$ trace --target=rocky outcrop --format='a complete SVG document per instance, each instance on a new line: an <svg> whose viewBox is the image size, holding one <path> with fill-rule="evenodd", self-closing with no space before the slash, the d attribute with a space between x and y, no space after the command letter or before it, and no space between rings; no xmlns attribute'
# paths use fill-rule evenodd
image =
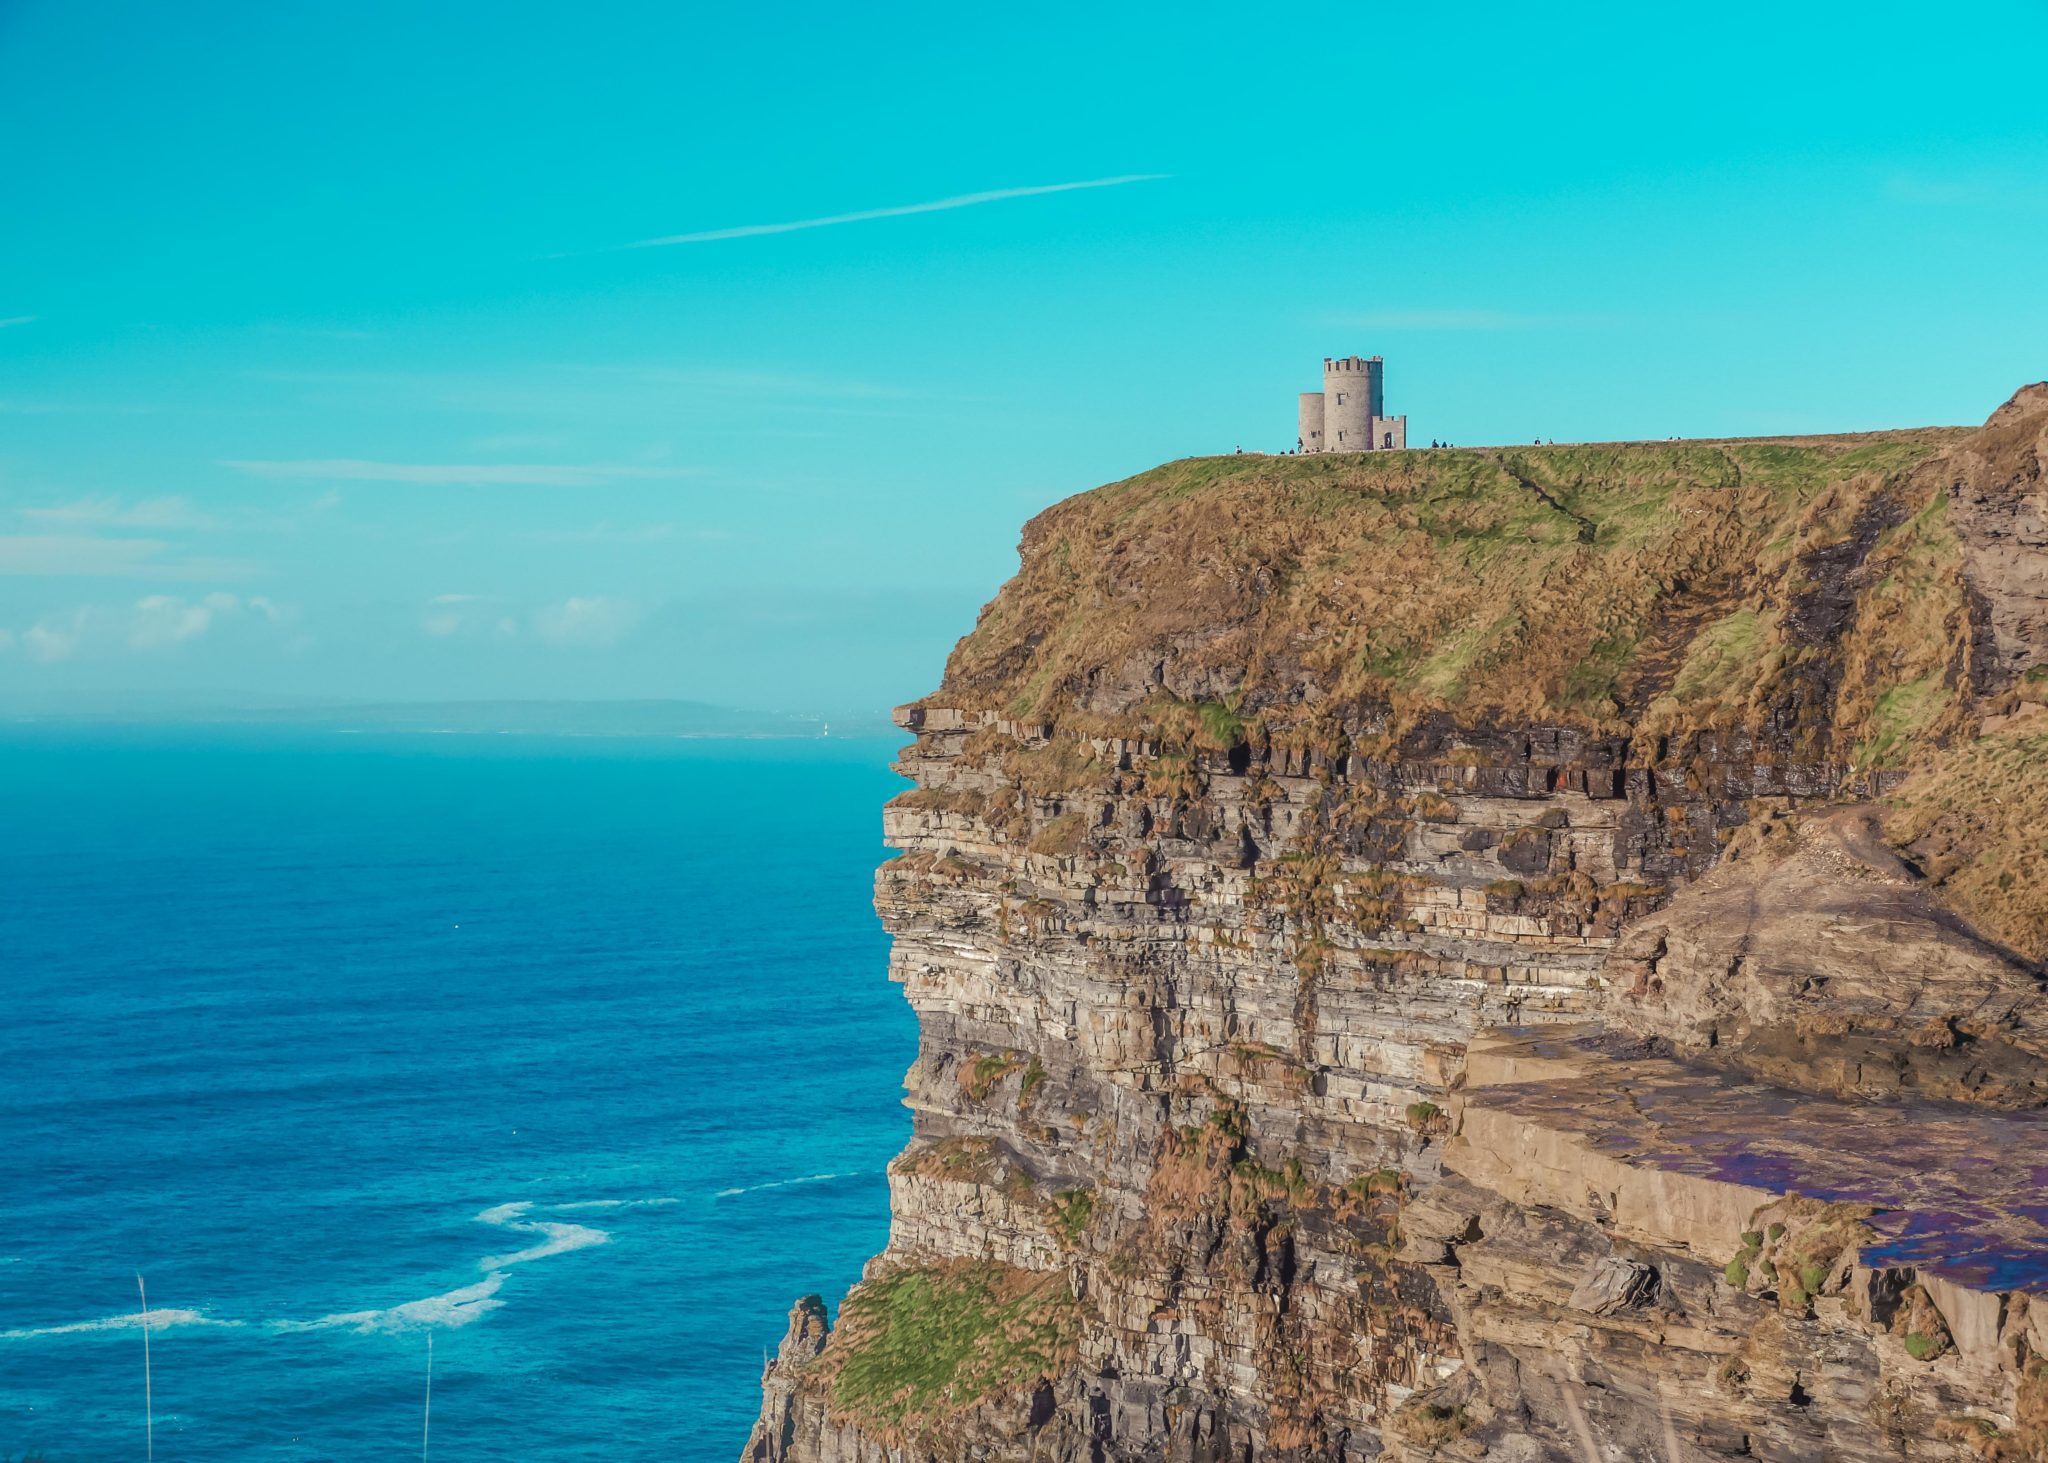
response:
<svg viewBox="0 0 2048 1463"><path fill-rule="evenodd" d="M2026 387L1989 419L1983 431L1957 453L1952 490L1956 528L1964 551L1966 578L1980 608L1976 618L1983 649L1979 659L1982 689L2002 689L2048 667L2048 382Z"/></svg>
<svg viewBox="0 0 2048 1463"><path fill-rule="evenodd" d="M1024 568L956 652L941 692L901 712L911 790L890 804L876 898L921 1038L907 1081L915 1137L890 1172L892 1235L830 1331L807 1300L770 1367L750 1455L761 1463L1032 1459L2028 1458L2048 1447L2048 1177L2016 1156L2048 1149L2039 949L1983 938L1877 821L1901 781L1978 747L1988 717L2015 714L2024 613L1996 607L1979 553L1947 521L1958 482L1994 496L2003 435L2048 423L2048 400L2023 399L1982 433L1926 432L1851 439L1182 464L1051 509L1026 532Z"/></svg>
<svg viewBox="0 0 2048 1463"><path fill-rule="evenodd" d="M1910 1093L2013 1107L2048 1106L2048 1002L2029 962L1982 939L1936 902L1925 883L1881 839L1873 810L1847 806L1796 817L1765 815L1754 822L1717 868L1632 927L1615 951L1607 971L1619 994L1612 1016L1625 1029L1667 1039L1678 1051L1706 1055L1793 1088L1878 1099Z"/></svg>
<svg viewBox="0 0 2048 1463"><path fill-rule="evenodd" d="M1961 1446L2000 1443L2022 1458L2048 1441L2019 1422L2048 1392L2038 1357L2048 1353L2048 1210L2041 1204L2048 1168L2032 1160L2044 1128L2037 1118L1952 1104L1908 1103L1882 1108L1803 1096L1659 1056L1594 1026L1485 1037L1472 1047L1445 1174L1407 1247L1449 1294L1471 1365L1447 1389L1473 1425L1445 1457L1510 1457L1532 1440L1543 1457L1619 1447L1621 1456L1882 1459L1956 1456Z"/></svg>

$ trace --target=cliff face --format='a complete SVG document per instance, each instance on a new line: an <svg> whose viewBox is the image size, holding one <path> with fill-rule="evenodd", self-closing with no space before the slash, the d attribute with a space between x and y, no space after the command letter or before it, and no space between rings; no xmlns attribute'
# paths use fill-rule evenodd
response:
<svg viewBox="0 0 2048 1463"><path fill-rule="evenodd" d="M1790 441L1184 462L1058 505L1028 526L1021 570L955 652L940 692L901 713L914 788L891 803L877 900L922 1037L908 1083L916 1136L891 1169L892 1237L830 1327L808 1297L766 1376L755 1463L956 1459L2048 1458L2048 1034L2038 961L2048 949L2048 761L2048 386L2027 389L1983 428Z"/></svg>

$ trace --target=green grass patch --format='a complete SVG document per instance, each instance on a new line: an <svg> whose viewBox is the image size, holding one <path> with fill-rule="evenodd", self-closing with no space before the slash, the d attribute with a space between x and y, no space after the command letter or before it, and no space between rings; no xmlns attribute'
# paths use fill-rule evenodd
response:
<svg viewBox="0 0 2048 1463"><path fill-rule="evenodd" d="M1025 1061L1017 1052L983 1054L961 1069L960 1086L967 1095L976 1101L985 1100L996 1084L1026 1066Z"/></svg>
<svg viewBox="0 0 2048 1463"><path fill-rule="evenodd" d="M1401 1171L1388 1167L1350 1179L1345 1186L1348 1191L1358 1198L1369 1198L1390 1195L1397 1195L1401 1192L1404 1180Z"/></svg>
<svg viewBox="0 0 2048 1463"><path fill-rule="evenodd" d="M1226 703L1218 701L1203 701L1196 704L1194 709L1209 742L1219 749L1227 750L1243 740L1244 726L1242 718Z"/></svg>
<svg viewBox="0 0 2048 1463"><path fill-rule="evenodd" d="M1873 735L1857 748L1856 759L1860 766L1872 767L1900 766L1909 756L1921 730L1941 714L1948 700L1939 671L1911 682L1889 688L1879 696L1872 715Z"/></svg>
<svg viewBox="0 0 2048 1463"><path fill-rule="evenodd" d="M1031 1057L1020 1084L1019 1101L1020 1108L1028 1106L1032 1101L1038 1089L1046 1079L1047 1073L1039 1057L1034 1053Z"/></svg>
<svg viewBox="0 0 2048 1463"><path fill-rule="evenodd" d="M1585 655L1566 672L1559 697L1560 705L1581 710L1598 710L1611 700L1634 657L1638 642L1635 636L1628 634L1609 634L1596 640Z"/></svg>
<svg viewBox="0 0 2048 1463"><path fill-rule="evenodd" d="M1521 624L1519 614L1500 617L1484 625L1468 625L1437 644L1413 671L1413 684L1432 695L1447 699L1455 699L1471 672L1499 656L1512 641Z"/></svg>
<svg viewBox="0 0 2048 1463"><path fill-rule="evenodd" d="M1694 638L1670 693L1680 702L1720 701L1754 676L1766 635L1775 625L1775 616L1763 616L1745 607L1708 625Z"/></svg>
<svg viewBox="0 0 2048 1463"><path fill-rule="evenodd" d="M1090 1189L1062 1191L1054 1197L1053 1204L1055 1226L1070 1244L1077 1242L1092 1220L1095 1210L1095 1193Z"/></svg>
<svg viewBox="0 0 2048 1463"><path fill-rule="evenodd" d="M1408 1126L1417 1133L1425 1137L1433 1136L1448 1132L1450 1116L1437 1104L1427 1101L1421 1101L1407 1106L1405 1115Z"/></svg>
<svg viewBox="0 0 2048 1463"><path fill-rule="evenodd" d="M1041 1274L988 1263L901 1270L865 1282L848 1295L827 1356L838 1361L831 1394L840 1412L903 1430L1060 1371L1071 1359L1079 1328L1078 1309L1063 1273Z"/></svg>

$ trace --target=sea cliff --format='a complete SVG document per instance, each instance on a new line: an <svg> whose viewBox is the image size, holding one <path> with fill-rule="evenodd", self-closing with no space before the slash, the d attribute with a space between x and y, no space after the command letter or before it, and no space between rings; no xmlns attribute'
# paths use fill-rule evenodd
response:
<svg viewBox="0 0 2048 1463"><path fill-rule="evenodd" d="M907 1082L915 1137L891 1169L892 1238L837 1313L807 1296L765 1375L752 1463L992 1459L2042 1459L2048 1448L2048 706L2048 384L2025 389L1981 427L1795 439L1184 461L1063 502L1026 527L1019 570L952 654L941 689L899 713L912 789L890 803L876 898L922 1036Z"/></svg>

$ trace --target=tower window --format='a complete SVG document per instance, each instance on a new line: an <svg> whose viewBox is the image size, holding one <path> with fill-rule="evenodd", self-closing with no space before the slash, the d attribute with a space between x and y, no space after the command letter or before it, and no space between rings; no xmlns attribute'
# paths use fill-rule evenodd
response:
<svg viewBox="0 0 2048 1463"><path fill-rule="evenodd" d="M1337 394L1336 403L1341 406L1346 402L1345 394L1341 392Z"/></svg>

